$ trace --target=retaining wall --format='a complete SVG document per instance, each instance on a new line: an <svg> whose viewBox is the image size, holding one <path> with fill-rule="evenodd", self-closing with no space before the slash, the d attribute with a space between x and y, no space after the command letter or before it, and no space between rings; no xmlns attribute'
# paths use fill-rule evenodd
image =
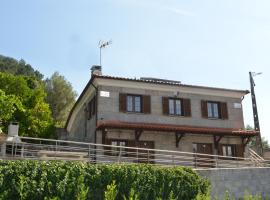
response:
<svg viewBox="0 0 270 200"><path fill-rule="evenodd" d="M233 168L231 169L201 169L195 170L200 174L208 179L211 183L212 193L212 197L219 197L219 198L223 197L226 191L227 191L236 198L244 197L245 192L254 195L260 194L264 197L270 197L270 168Z"/></svg>

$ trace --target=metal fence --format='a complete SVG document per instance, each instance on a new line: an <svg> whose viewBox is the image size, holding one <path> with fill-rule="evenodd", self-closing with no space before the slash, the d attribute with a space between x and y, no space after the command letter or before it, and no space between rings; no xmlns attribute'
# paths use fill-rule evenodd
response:
<svg viewBox="0 0 270 200"><path fill-rule="evenodd" d="M270 163L257 156L255 152L251 152L248 158L233 157L205 154L193 153L189 152L173 151L141 148L118 146L70 141L34 138L26 137L20 137L22 142L10 142L2 144L6 146L2 150L0 159L24 159L47 160L56 160L79 161L94 163L146 163L155 165L178 166L187 166L195 168L229 168L252 167L270 167Z"/></svg>

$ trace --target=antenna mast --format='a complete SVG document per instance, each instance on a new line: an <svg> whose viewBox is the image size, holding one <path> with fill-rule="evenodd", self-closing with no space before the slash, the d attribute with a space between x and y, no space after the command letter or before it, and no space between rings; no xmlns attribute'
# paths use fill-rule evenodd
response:
<svg viewBox="0 0 270 200"><path fill-rule="evenodd" d="M112 40L106 41L107 42L100 40L98 44L98 46L100 50L100 66L102 66L102 49L104 49L104 48L112 43Z"/></svg>

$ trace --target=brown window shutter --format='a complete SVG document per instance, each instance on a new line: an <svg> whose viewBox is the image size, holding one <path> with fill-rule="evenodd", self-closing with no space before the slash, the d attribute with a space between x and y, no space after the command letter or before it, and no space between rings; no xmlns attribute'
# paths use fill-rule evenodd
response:
<svg viewBox="0 0 270 200"><path fill-rule="evenodd" d="M191 104L190 99L181 99L183 103L182 102L183 108L183 116L190 117L191 115Z"/></svg>
<svg viewBox="0 0 270 200"><path fill-rule="evenodd" d="M228 119L228 114L227 103L225 102L221 102L220 105L220 115L221 119Z"/></svg>
<svg viewBox="0 0 270 200"><path fill-rule="evenodd" d="M122 112L126 112L126 106L127 102L126 101L126 96L128 95L121 93L119 95L119 111Z"/></svg>
<svg viewBox="0 0 270 200"><path fill-rule="evenodd" d="M142 109L143 113L150 114L151 112L151 96L147 95L143 95L145 96L142 96Z"/></svg>
<svg viewBox="0 0 270 200"><path fill-rule="evenodd" d="M207 101L202 100L201 103L201 109L202 117L204 118L208 118L208 112L207 105Z"/></svg>
<svg viewBox="0 0 270 200"><path fill-rule="evenodd" d="M164 115L168 115L169 113L169 98L167 97L163 97L162 100L163 113Z"/></svg>
<svg viewBox="0 0 270 200"><path fill-rule="evenodd" d="M244 157L244 145L242 144L238 144L240 145L235 145L235 153L236 155L234 156L239 157Z"/></svg>

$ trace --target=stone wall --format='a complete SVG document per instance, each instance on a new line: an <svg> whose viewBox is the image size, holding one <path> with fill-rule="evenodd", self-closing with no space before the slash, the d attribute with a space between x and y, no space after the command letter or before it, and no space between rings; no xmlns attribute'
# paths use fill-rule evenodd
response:
<svg viewBox="0 0 270 200"><path fill-rule="evenodd" d="M180 93L180 98L189 98L191 101L191 117L173 116L169 116L163 115L162 108L162 97L173 97L174 93L173 92L161 91L145 89L137 89L125 87L100 86L100 90L106 91L110 92L110 97L99 97L98 109L99 111L98 115L98 119L109 120L116 120L134 122L158 123L167 124L174 124L196 126L216 127L225 128L232 128L239 129L244 128L243 119L243 114L241 108L235 108L234 105L236 103L241 104L241 99L226 97L197 94ZM151 114L135 113L123 113L119 112L119 93L135 94L142 95L151 95ZM229 119L228 120L216 119L206 119L202 118L201 109L201 100L218 101L223 102L227 102Z"/></svg>
<svg viewBox="0 0 270 200"><path fill-rule="evenodd" d="M111 81L107 83L103 82L97 83L99 92L97 100L98 104L97 109L97 120L115 120L141 123L139 122L150 123L172 124L209 127L230 128L239 129L244 128L242 108L241 107L241 95L245 95L238 92L223 91L208 89L200 89L170 86L145 84L147 83L122 82L119 86L117 81ZM92 99L95 94L95 90L93 87L89 87L76 106L71 116L67 127L68 139L87 142L96 142L95 134L96 122L95 118L88 120L85 112L88 102ZM145 95L151 95L151 114L135 113L127 113L119 112L119 93L123 93ZM169 97L174 96L176 91L180 92L180 98L189 98L191 101L191 117L173 116L164 115L162 111L162 96ZM227 102L229 119L225 120L219 119L208 119L202 118L201 109L201 100L209 100L214 101ZM100 95L100 91L104 91L109 93L108 97ZM240 107L236 107L235 104L240 105Z"/></svg>
<svg viewBox="0 0 270 200"><path fill-rule="evenodd" d="M155 149L167 150L187 152L193 152L193 143L204 143L213 144L212 148L214 149L213 141L213 137L212 135L194 134L188 134L182 138L180 142L178 147L176 147L176 144L175 133L171 132L146 131L144 131L141 136L139 140L142 141L153 141L155 146ZM106 136L107 139L114 139L131 140L135 140L135 134L133 130L113 130L107 129L108 132ZM229 136L225 136L225 137L221 139L220 144L240 144L242 143L241 138L237 137ZM102 143L102 132L98 130L97 137L97 143Z"/></svg>
<svg viewBox="0 0 270 200"><path fill-rule="evenodd" d="M235 169L217 169L195 170L204 177L208 178L211 183L212 193L212 197L219 197L219 198L223 197L226 191L227 191L236 198L244 197L245 192L254 195L260 194L264 197L270 197L270 168L237 168Z"/></svg>

